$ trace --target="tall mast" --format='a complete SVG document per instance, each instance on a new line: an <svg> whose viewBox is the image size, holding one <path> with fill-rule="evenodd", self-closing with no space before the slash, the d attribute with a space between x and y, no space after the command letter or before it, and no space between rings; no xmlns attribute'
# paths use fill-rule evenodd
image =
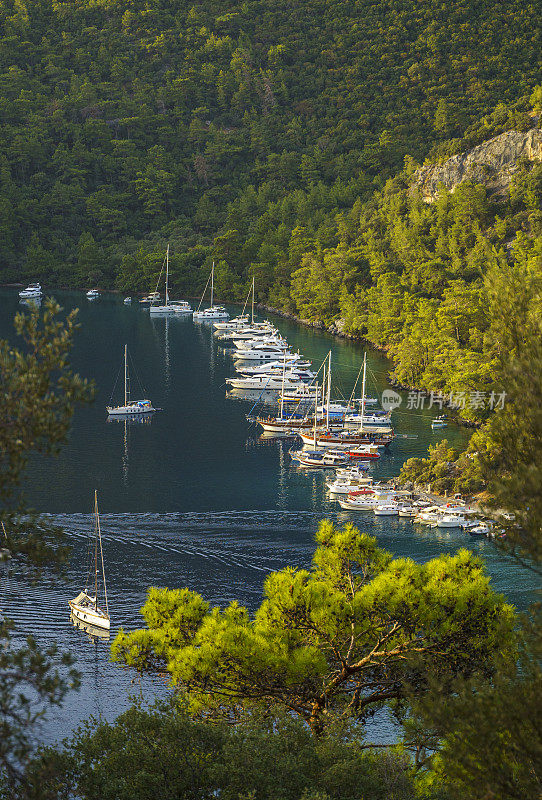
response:
<svg viewBox="0 0 542 800"><path fill-rule="evenodd" d="M126 408L128 401L127 377L127 344L125 344L124 363L124 404Z"/></svg>
<svg viewBox="0 0 542 800"><path fill-rule="evenodd" d="M98 513L97 494L97 490L95 490L95 502L94 506L95 516L95 610L97 610L97 605L98 601L97 596L97 586L98 564Z"/></svg>
<svg viewBox="0 0 542 800"><path fill-rule="evenodd" d="M363 425L365 410L365 402L366 380L366 351L364 354L363 370L362 387L362 401L361 410L360 433L364 432L363 431Z"/></svg>
<svg viewBox="0 0 542 800"><path fill-rule="evenodd" d="M327 391L326 414L326 428L329 429L329 413L331 385L331 349L329 353L327 383Z"/></svg>
<svg viewBox="0 0 542 800"><path fill-rule="evenodd" d="M168 242L166 253L166 282L165 301L165 305L168 306L169 299L168 292L168 284L169 262L169 244Z"/></svg>
<svg viewBox="0 0 542 800"><path fill-rule="evenodd" d="M314 424L313 445L315 451L316 449L316 444L317 440L316 436L317 416L318 393L318 384L316 384L316 399L314 420Z"/></svg>
<svg viewBox="0 0 542 800"><path fill-rule="evenodd" d="M211 308L213 307L213 303L214 283L214 261L212 262L211 281Z"/></svg>
<svg viewBox="0 0 542 800"><path fill-rule="evenodd" d="M286 351L284 351L283 360L282 384L281 392L280 411L280 418L282 421L283 417L284 393L285 378L286 358Z"/></svg>
<svg viewBox="0 0 542 800"><path fill-rule="evenodd" d="M252 306L251 323L253 326L254 322L254 299L255 279L253 275L252 286Z"/></svg>
<svg viewBox="0 0 542 800"><path fill-rule="evenodd" d="M100 523L98 509L97 500L96 496L96 511L97 527L100 550L103 583L104 589L104 596L107 616L109 616L108 611L108 606L106 585L105 574L102 545Z"/></svg>

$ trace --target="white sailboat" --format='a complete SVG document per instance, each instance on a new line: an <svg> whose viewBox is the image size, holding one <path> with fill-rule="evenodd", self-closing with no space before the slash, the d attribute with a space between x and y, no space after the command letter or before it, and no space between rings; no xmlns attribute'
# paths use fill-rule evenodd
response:
<svg viewBox="0 0 542 800"><path fill-rule="evenodd" d="M193 319L199 321L229 320L229 315L223 306L213 305L214 295L214 261L213 263L210 277L211 285L210 307L204 310L200 310L207 287L209 283L209 278L197 310L193 312Z"/></svg>
<svg viewBox="0 0 542 800"><path fill-rule="evenodd" d="M155 301L151 301L151 305L149 307L149 311L151 315L157 314L164 315L172 313L174 310L169 302L168 284L169 274L169 245L168 243L166 253L166 269L165 292L165 304L156 303ZM159 280L160 282L161 272L160 274Z"/></svg>
<svg viewBox="0 0 542 800"><path fill-rule="evenodd" d="M116 406L107 406L106 409L110 416L116 416L137 415L153 413L157 410L152 405L151 401L147 399L134 401L130 399L130 385L128 369L127 348L125 344L124 355L124 405Z"/></svg>
<svg viewBox="0 0 542 800"><path fill-rule="evenodd" d="M217 334L228 334L243 330L254 324L254 288L255 282L253 276L251 289L247 295L241 314L235 318L222 322L217 322L213 325ZM252 292L252 310L251 321L249 320L249 316L245 312L249 297Z"/></svg>
<svg viewBox="0 0 542 800"><path fill-rule="evenodd" d="M88 625L96 626L97 628L109 630L110 626L110 619L108 607L105 575L97 495L95 490L94 506L95 526L94 555L94 565L89 557L89 568L84 591L80 592L73 600L68 601L73 617ZM99 562L101 566L101 573L105 606L105 610L98 605L99 571ZM90 594L89 583L92 584L92 576L94 580L94 595Z"/></svg>

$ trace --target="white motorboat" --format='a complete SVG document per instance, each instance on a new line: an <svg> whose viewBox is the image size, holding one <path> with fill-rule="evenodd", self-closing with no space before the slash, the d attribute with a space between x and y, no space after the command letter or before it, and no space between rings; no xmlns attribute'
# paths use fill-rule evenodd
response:
<svg viewBox="0 0 542 800"><path fill-rule="evenodd" d="M420 511L415 518L415 521L421 524L430 525L438 520L442 513L441 507L437 506L429 506Z"/></svg>
<svg viewBox="0 0 542 800"><path fill-rule="evenodd" d="M447 417L446 415L442 415L435 418L431 421L431 425L432 429L436 429L446 427L447 425Z"/></svg>
<svg viewBox="0 0 542 800"><path fill-rule="evenodd" d="M84 590L77 595L73 600L68 601L73 617L85 624L95 626L100 629L110 630L110 618L108 608L104 565L97 497L97 493L95 490L94 507L95 530L94 553L94 568L87 571L87 583ZM99 572L101 572L105 609L100 606L98 598L99 590ZM94 577L93 595L89 587L89 580Z"/></svg>
<svg viewBox="0 0 542 800"><path fill-rule="evenodd" d="M193 314L193 309L187 301L177 300L179 301L170 301L169 305L171 309L174 314L182 315L186 315Z"/></svg>
<svg viewBox="0 0 542 800"><path fill-rule="evenodd" d="M410 519L414 519L418 512L414 507L410 506L399 506L398 513L399 517Z"/></svg>
<svg viewBox="0 0 542 800"><path fill-rule="evenodd" d="M380 501L375 496L349 496L346 498L340 498L338 500L340 507L346 510L357 511L373 511Z"/></svg>
<svg viewBox="0 0 542 800"><path fill-rule="evenodd" d="M274 349L262 347L258 349L250 349L244 350L238 349L234 354L234 358L238 361L255 361L259 362L272 361L276 361L282 359L286 355L287 360L294 360L295 354L287 350L272 348Z"/></svg>
<svg viewBox="0 0 542 800"><path fill-rule="evenodd" d="M134 401L130 399L130 383L128 367L127 345L125 345L124 354L124 404L120 406L107 406L106 409L109 415L113 417L126 416L133 416L154 413L157 409L154 408L150 400L146 399Z"/></svg>
<svg viewBox="0 0 542 800"><path fill-rule="evenodd" d="M140 299L140 304L149 304L154 302L158 302L161 298L159 291L155 291Z"/></svg>
<svg viewBox="0 0 542 800"><path fill-rule="evenodd" d="M362 477L364 472L368 471L370 466L369 462L359 462L359 461L346 468L336 469L336 478L342 480L346 480L351 478Z"/></svg>
<svg viewBox="0 0 542 800"><path fill-rule="evenodd" d="M279 336L267 336L263 337L246 339L234 339L233 344L237 350L249 350L254 349L259 350L263 349L265 350L269 349L284 350L288 349L288 342L283 338ZM233 357L236 357L235 352Z"/></svg>
<svg viewBox="0 0 542 800"><path fill-rule="evenodd" d="M193 312L193 319L196 321L206 321L229 320L229 314L223 306L218 305L214 305L214 263L213 261L210 277L211 284L210 307L201 311L201 304L205 295L206 290L209 283L209 278L197 310Z"/></svg>
<svg viewBox="0 0 542 800"><path fill-rule="evenodd" d="M42 289L40 283L34 283L28 285L25 289L19 292L19 298L25 299L40 298L42 295Z"/></svg>
<svg viewBox="0 0 542 800"><path fill-rule="evenodd" d="M480 525L483 522L479 519L474 518L472 519L465 519L462 525L462 529L467 531Z"/></svg>
<svg viewBox="0 0 542 800"><path fill-rule="evenodd" d="M173 309L169 301L169 288L168 284L169 280L169 242L166 250L165 263L166 267L165 284L165 301L163 305L158 301L151 301L149 308L149 313L152 315L158 315L165 316L173 313ZM163 264L158 280L157 289L160 282L163 269ZM159 293L156 290L155 295Z"/></svg>
<svg viewBox="0 0 542 800"><path fill-rule="evenodd" d="M492 531L489 525L483 522L469 528L468 531L470 535L487 536L491 536Z"/></svg>
<svg viewBox="0 0 542 800"><path fill-rule="evenodd" d="M336 478L331 482L327 484L329 492L333 494L348 495L355 491L366 489L367 490L367 495L375 495L374 490L370 488L373 482L371 478L365 477L361 477L357 478L343 479Z"/></svg>
<svg viewBox="0 0 542 800"><path fill-rule="evenodd" d="M237 362L235 366L236 371L244 375L259 374L269 374L278 371L282 372L283 362L277 360L277 361L259 364L250 366L244 365L240 362ZM294 368L297 370L309 370L311 366L311 361L303 361L295 357L286 360L286 368ZM310 374L314 376L315 372Z"/></svg>
<svg viewBox="0 0 542 800"><path fill-rule="evenodd" d="M264 338L267 336L274 336L278 334L277 329L268 322L252 324L248 322L244 324L240 324L230 328L220 329L216 331L218 338L222 341L245 338L247 339L258 338ZM223 323L215 323L215 328L217 324L230 325L230 321Z"/></svg>
<svg viewBox="0 0 542 800"><path fill-rule="evenodd" d="M333 468L348 463L348 458L342 453L332 451L310 450L294 450L289 453L291 458L303 466L325 468Z"/></svg>
<svg viewBox="0 0 542 800"><path fill-rule="evenodd" d="M389 504L376 505L373 511L376 516L397 516L399 512L399 508L395 505Z"/></svg>
<svg viewBox="0 0 542 800"><path fill-rule="evenodd" d="M214 327L217 333L230 333L234 334L243 330L246 326L250 324L248 315L243 314L227 321L214 323Z"/></svg>
<svg viewBox="0 0 542 800"><path fill-rule="evenodd" d="M280 376L284 373L288 376L294 376L298 378L302 381L311 381L316 377L316 373L308 369L304 369L295 363L287 363L284 367L275 367L269 368L269 365L265 364L258 367L245 367L237 364L236 371L239 377L257 377L262 376L271 377Z"/></svg>
<svg viewBox="0 0 542 800"><path fill-rule="evenodd" d="M460 528L466 522L465 518L460 515L452 514L446 514L439 517L436 521L431 524L431 527L444 528Z"/></svg>
<svg viewBox="0 0 542 800"><path fill-rule="evenodd" d="M96 299L100 297L100 292L96 289L91 289L86 292L86 297L89 299Z"/></svg>
<svg viewBox="0 0 542 800"><path fill-rule="evenodd" d="M236 335L234 334L247 329L254 324L254 311L255 289L255 280L253 276L251 287L247 295L241 314L234 318L226 321L214 323L215 332L218 334L223 334L226 338L230 338L229 334ZM251 320L245 312L248 301L252 293L251 316Z"/></svg>
<svg viewBox="0 0 542 800"><path fill-rule="evenodd" d="M236 389L256 389L279 390L282 388L288 389L293 388L302 382L294 373L287 373L284 377L277 375L256 375L248 377L230 378L226 378L226 383Z"/></svg>
<svg viewBox="0 0 542 800"><path fill-rule="evenodd" d="M132 301L132 298L129 296L125 298L123 302L126 305L131 305Z"/></svg>

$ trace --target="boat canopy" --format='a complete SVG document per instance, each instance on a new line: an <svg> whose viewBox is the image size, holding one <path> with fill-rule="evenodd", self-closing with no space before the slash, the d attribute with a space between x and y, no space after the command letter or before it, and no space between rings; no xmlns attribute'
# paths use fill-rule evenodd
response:
<svg viewBox="0 0 542 800"><path fill-rule="evenodd" d="M71 602L77 605L83 606L88 605L94 605L96 602L96 598L89 595L84 591L81 591Z"/></svg>

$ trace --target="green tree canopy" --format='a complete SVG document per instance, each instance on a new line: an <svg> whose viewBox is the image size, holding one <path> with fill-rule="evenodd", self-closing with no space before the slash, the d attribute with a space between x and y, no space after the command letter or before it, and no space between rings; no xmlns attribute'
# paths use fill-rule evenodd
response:
<svg viewBox="0 0 542 800"><path fill-rule="evenodd" d="M330 522L321 522L316 538L318 544L310 570L288 568L267 577L264 587L264 600L253 618L234 601L226 609L210 608L199 594L189 591L151 588L142 612L148 627L132 633L119 632L112 646L113 659L140 669L168 669L173 683L186 692L192 711L235 718L246 705L280 706L303 719L318 734L333 720L343 716L364 719L387 702L404 698L406 682L422 693L426 685L425 672L418 668L420 657L425 669L443 677L476 673L490 674L499 656L506 653L510 642L513 610L493 591L480 561L464 549L454 557L443 556L421 565L409 559L395 559L377 546L375 540L349 525L337 530Z"/></svg>

